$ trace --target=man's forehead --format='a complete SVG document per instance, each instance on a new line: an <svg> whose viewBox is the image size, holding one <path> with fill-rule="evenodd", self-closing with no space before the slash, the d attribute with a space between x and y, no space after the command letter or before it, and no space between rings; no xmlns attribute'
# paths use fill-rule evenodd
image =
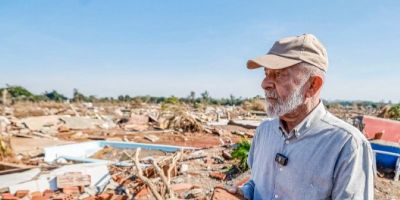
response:
<svg viewBox="0 0 400 200"><path fill-rule="evenodd" d="M291 67L293 66L281 69L271 69L264 67L264 71L267 72L278 72L289 71Z"/></svg>

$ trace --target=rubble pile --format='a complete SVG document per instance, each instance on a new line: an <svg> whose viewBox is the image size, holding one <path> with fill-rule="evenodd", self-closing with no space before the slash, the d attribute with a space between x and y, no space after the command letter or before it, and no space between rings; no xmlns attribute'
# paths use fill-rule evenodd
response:
<svg viewBox="0 0 400 200"><path fill-rule="evenodd" d="M264 120L269 120L264 112L261 102L250 102L243 107L237 106L207 106L195 108L187 105L170 105L122 104L62 103L22 104L2 107L0 119L0 195L2 200L13 199L84 199L88 200L149 199L242 199L232 193L249 179L250 172L246 163L247 150L250 146L250 140L254 135L256 127ZM362 112L375 115L379 112L371 108L333 107L328 109L348 121ZM243 149L235 153L238 148Z"/></svg>
<svg viewBox="0 0 400 200"><path fill-rule="evenodd" d="M24 112L21 104L2 108L3 114L0 118L1 153L0 172L0 187L1 199L208 199L213 198L217 199L229 194L227 188L236 186L238 179L246 179L250 173L238 170L238 162L231 157L232 145L243 138L252 138L256 127L248 124L258 124L266 115L259 116L243 109L232 107L206 107L198 109L180 105L172 106L166 109L159 105L135 106L113 104L107 105L94 105L90 103L74 104L51 105L45 104L22 104L27 107ZM82 144L90 147L98 141L107 142L100 148L88 149L77 146L67 149L68 145ZM52 152L54 147L66 148L62 154ZM173 145L182 150L171 150L166 146L157 144ZM130 144L141 146L133 149ZM219 188L217 193L213 195L215 188Z"/></svg>

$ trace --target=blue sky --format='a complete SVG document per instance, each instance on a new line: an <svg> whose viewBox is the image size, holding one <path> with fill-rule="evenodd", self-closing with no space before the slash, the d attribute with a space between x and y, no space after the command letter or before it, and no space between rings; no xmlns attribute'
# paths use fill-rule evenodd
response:
<svg viewBox="0 0 400 200"><path fill-rule="evenodd" d="M262 70L246 70L245 65L247 59L266 53L275 40L283 37L305 33L314 33L327 48L330 61L326 84L322 94L323 98L330 100L337 99L387 101L400 102L400 68L399 64L400 44L400 1L317 1L251 1L218 0L186 1L182 0L158 1L122 1L90 0L38 1L1 0L0 8L0 87L10 84L23 86L36 93L41 93L55 89L71 97L73 88L78 88L82 93L100 96L116 96L120 94L166 96L186 96L193 90L198 94L207 89L213 97L226 97L230 95L249 97L264 93L259 86L264 74Z"/></svg>

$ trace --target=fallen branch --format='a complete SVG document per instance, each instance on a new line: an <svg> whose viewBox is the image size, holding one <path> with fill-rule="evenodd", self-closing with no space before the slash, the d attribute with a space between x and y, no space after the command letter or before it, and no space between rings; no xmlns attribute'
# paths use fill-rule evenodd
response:
<svg viewBox="0 0 400 200"><path fill-rule="evenodd" d="M177 161L181 158L181 152L179 152L173 157L171 165L169 167L167 177L168 175L168 183L170 183L171 179L171 173L173 169L177 169L176 168Z"/></svg>
<svg viewBox="0 0 400 200"><path fill-rule="evenodd" d="M167 193L168 193L170 198L175 198L174 192L173 191L170 185L169 180L168 181L164 174L160 167L159 167L155 161L156 160L152 160L152 164L154 167L156 171L160 176L162 181L163 181L164 185L166 188Z"/></svg>
<svg viewBox="0 0 400 200"><path fill-rule="evenodd" d="M157 200L164 200L160 194L158 192L155 185L146 177L143 174L143 172L141 168L140 169L140 165L139 158L140 148L137 148L136 151L134 160L133 158L128 154L125 152L134 162L134 164L137 170L137 174L138 178L142 180L150 189L150 190L154 196Z"/></svg>

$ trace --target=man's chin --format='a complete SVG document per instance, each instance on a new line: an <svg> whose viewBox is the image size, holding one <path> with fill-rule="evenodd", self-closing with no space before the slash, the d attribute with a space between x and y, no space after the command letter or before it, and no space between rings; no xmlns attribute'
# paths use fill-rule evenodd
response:
<svg viewBox="0 0 400 200"><path fill-rule="evenodd" d="M267 106L267 110L266 113L268 117L274 118L279 117L277 113L276 114L276 110L275 110L269 106Z"/></svg>

